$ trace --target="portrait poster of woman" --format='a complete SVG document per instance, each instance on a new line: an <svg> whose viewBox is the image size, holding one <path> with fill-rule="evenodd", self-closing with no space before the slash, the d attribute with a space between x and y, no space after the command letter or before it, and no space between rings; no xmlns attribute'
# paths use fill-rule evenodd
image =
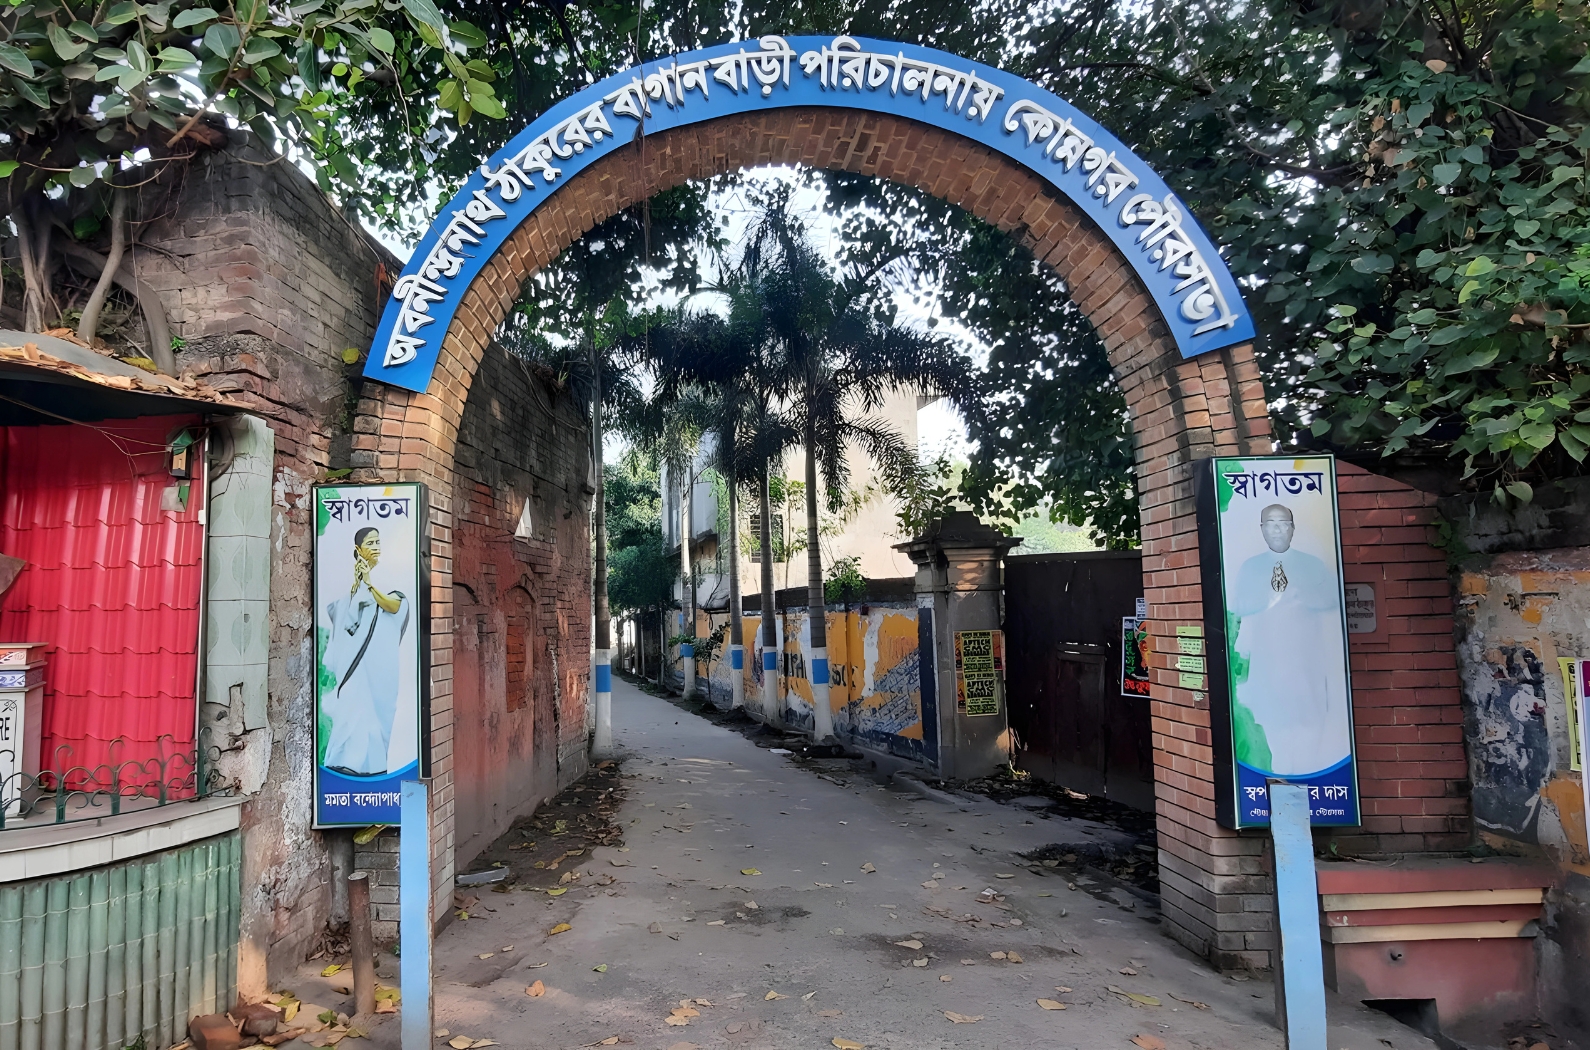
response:
<svg viewBox="0 0 1590 1050"><path fill-rule="evenodd" d="M402 780L419 775L420 632L423 604L420 547L425 507L421 485L328 485L316 489L316 533L314 559L316 663L316 825L397 823Z"/></svg>

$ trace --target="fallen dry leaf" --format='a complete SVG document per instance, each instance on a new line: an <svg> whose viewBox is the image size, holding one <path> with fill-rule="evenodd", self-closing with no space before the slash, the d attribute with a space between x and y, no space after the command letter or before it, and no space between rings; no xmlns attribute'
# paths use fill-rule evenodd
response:
<svg viewBox="0 0 1590 1050"><path fill-rule="evenodd" d="M345 969L344 965L334 963L325 967L321 972L321 977L330 977Z"/></svg>
<svg viewBox="0 0 1590 1050"><path fill-rule="evenodd" d="M903 940L904 941L892 942L897 946L905 947L914 950L920 950L925 945L919 940L913 939Z"/></svg>
<svg viewBox="0 0 1590 1050"><path fill-rule="evenodd" d="M1074 990L1070 987L1066 986L1056 986L1055 991L1062 993L1070 993Z"/></svg>
<svg viewBox="0 0 1590 1050"><path fill-rule="evenodd" d="M836 1037L832 1039L831 1044L839 1050L865 1050L865 1044L840 1037Z"/></svg>
<svg viewBox="0 0 1590 1050"><path fill-rule="evenodd" d="M477 954L477 958L481 960L485 960L493 957L497 953L491 952Z"/></svg>
<svg viewBox="0 0 1590 1050"><path fill-rule="evenodd" d="M1141 1033L1132 1037L1131 1041L1143 1050L1165 1050L1166 1046L1164 1040L1153 1034Z"/></svg>
<svg viewBox="0 0 1590 1050"><path fill-rule="evenodd" d="M951 1011L944 1011L944 1016L955 1024L968 1023L977 1023L985 1018L981 1015L970 1016Z"/></svg>
<svg viewBox="0 0 1590 1050"><path fill-rule="evenodd" d="M1047 1011L1065 1010L1068 1005L1052 999L1040 998L1036 1000L1038 1005Z"/></svg>
<svg viewBox="0 0 1590 1050"><path fill-rule="evenodd" d="M572 930L571 924L567 923L559 923L549 930L549 936L556 935Z"/></svg>
<svg viewBox="0 0 1590 1050"><path fill-rule="evenodd" d="M740 870L740 874L748 876L759 876L762 874L760 870L755 868L746 868Z"/></svg>
<svg viewBox="0 0 1590 1050"><path fill-rule="evenodd" d="M689 1024L689 1018L676 1015L671 1015L663 1020L665 1024L673 1026L683 1026Z"/></svg>
<svg viewBox="0 0 1590 1050"><path fill-rule="evenodd" d="M554 897L562 895L567 892L567 887L559 887L546 890L548 895Z"/></svg>
<svg viewBox="0 0 1590 1050"><path fill-rule="evenodd" d="M996 873L996 878L1001 879L1012 879L1016 877L1014 873Z"/></svg>
<svg viewBox="0 0 1590 1050"><path fill-rule="evenodd" d="M608 969L608 964L602 963L593 967L593 972L605 973Z"/></svg>
<svg viewBox="0 0 1590 1050"><path fill-rule="evenodd" d="M1005 953L1007 962L1015 964L1022 964L1024 960L1022 958L1016 951L1008 951Z"/></svg>
<svg viewBox="0 0 1590 1050"><path fill-rule="evenodd" d="M1113 986L1108 986L1107 990L1124 998L1138 1005L1156 1007L1162 1005L1160 1000L1152 996L1129 992L1123 989Z"/></svg>
<svg viewBox="0 0 1590 1050"><path fill-rule="evenodd" d="M867 873L875 873L877 870L873 863L867 862L861 866L860 870Z"/></svg>
<svg viewBox="0 0 1590 1050"><path fill-rule="evenodd" d="M648 928L648 932L653 934L662 933L662 927L659 922L652 922Z"/></svg>
<svg viewBox="0 0 1590 1050"><path fill-rule="evenodd" d="M1124 975L1133 976L1138 975L1138 971L1130 967L1121 967L1118 972Z"/></svg>
<svg viewBox="0 0 1590 1050"><path fill-rule="evenodd" d="M1192 1006L1196 1009L1202 1010L1206 1010L1210 1009L1210 1005L1190 998L1186 998L1172 993L1172 998Z"/></svg>
<svg viewBox="0 0 1590 1050"><path fill-rule="evenodd" d="M710 926L722 926L726 925L726 920L714 920L709 922L705 925Z"/></svg>
<svg viewBox="0 0 1590 1050"><path fill-rule="evenodd" d="M680 1041L670 1045L666 1050L699 1050L697 1044L684 1041Z"/></svg>
<svg viewBox="0 0 1590 1050"><path fill-rule="evenodd" d="M801 997L802 1001L809 1001L815 996L816 992L812 991L804 994Z"/></svg>
<svg viewBox="0 0 1590 1050"><path fill-rule="evenodd" d="M816 1016L827 1018L834 1018L842 1016L843 1012L844 1011L833 1009L818 1011Z"/></svg>
<svg viewBox="0 0 1590 1050"><path fill-rule="evenodd" d="M950 982L954 979L949 974L944 974L939 977L940 982Z"/></svg>
<svg viewBox="0 0 1590 1050"><path fill-rule="evenodd" d="M996 960L1005 960L1007 957L1007 953L1003 951L994 951L990 953L990 958Z"/></svg>
<svg viewBox="0 0 1590 1050"><path fill-rule="evenodd" d="M928 966L929 960L925 957L920 957L912 960L911 965L919 968Z"/></svg>
<svg viewBox="0 0 1590 1050"><path fill-rule="evenodd" d="M526 988L526 994L531 997L541 997L545 995L546 989L543 981L538 979Z"/></svg>
<svg viewBox="0 0 1590 1050"><path fill-rule="evenodd" d="M460 1035L450 1039L448 1045L456 1050L469 1050L473 1045L474 1040L471 1037Z"/></svg>
<svg viewBox="0 0 1590 1050"><path fill-rule="evenodd" d="M778 999L786 998L789 996L774 991L770 991L764 996L764 1001L770 1001Z"/></svg>

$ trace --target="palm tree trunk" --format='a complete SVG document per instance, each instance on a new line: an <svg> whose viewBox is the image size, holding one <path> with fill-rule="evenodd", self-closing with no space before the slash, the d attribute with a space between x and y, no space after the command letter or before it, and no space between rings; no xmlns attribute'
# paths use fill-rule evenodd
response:
<svg viewBox="0 0 1590 1050"><path fill-rule="evenodd" d="M763 679L762 688L762 715L764 723L774 726L782 725L782 715L778 684L778 652L773 563L771 485L771 465L766 465L762 474L760 496L760 541L761 557L760 567L762 658Z"/></svg>
<svg viewBox="0 0 1590 1050"><path fill-rule="evenodd" d="M593 754L604 758L612 748L611 690L611 622L608 593L602 418L601 411L601 374L593 337L591 344L591 362L593 370L592 437L592 460L595 473L593 514L594 522L594 556L593 573L594 595L594 631L593 676L595 687L595 729L592 741Z"/></svg>
<svg viewBox="0 0 1590 1050"><path fill-rule="evenodd" d="M729 638L731 689L731 710L742 708L744 704L744 653L742 615L739 577L738 484L736 479L726 478L728 491L729 545Z"/></svg>
<svg viewBox="0 0 1590 1050"><path fill-rule="evenodd" d="M691 544L692 469L694 465L687 461L681 474L681 545L681 635L691 639L680 644L680 651L683 673L683 697L688 700L694 696L696 668L694 655L695 611L693 599L693 566L690 552Z"/></svg>
<svg viewBox="0 0 1590 1050"><path fill-rule="evenodd" d="M809 675L814 711L813 737L817 743L833 737L832 713L829 704L829 671L826 641L826 612L819 536L816 456L816 431L808 427L805 452L805 487L808 569L808 593L807 612L811 649Z"/></svg>

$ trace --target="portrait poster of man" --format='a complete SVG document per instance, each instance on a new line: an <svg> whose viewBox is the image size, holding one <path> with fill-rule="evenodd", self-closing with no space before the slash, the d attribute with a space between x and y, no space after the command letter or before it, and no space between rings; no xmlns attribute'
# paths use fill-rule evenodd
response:
<svg viewBox="0 0 1590 1050"><path fill-rule="evenodd" d="M315 806L317 826L362 825L399 822L401 781L418 775L420 760L422 581L421 542L425 507L423 488L417 484L324 486L315 488L314 605L316 652L316 747Z"/></svg>
<svg viewBox="0 0 1590 1050"><path fill-rule="evenodd" d="M1353 736L1346 619L1333 460L1329 457L1215 459L1213 463L1223 623L1237 826L1269 823L1267 781L1272 778L1308 785L1314 823L1351 825L1359 823Z"/></svg>
<svg viewBox="0 0 1590 1050"><path fill-rule="evenodd" d="M1121 692L1123 696L1145 698L1151 696L1148 654L1149 636L1147 618L1133 617L1122 617L1122 647Z"/></svg>

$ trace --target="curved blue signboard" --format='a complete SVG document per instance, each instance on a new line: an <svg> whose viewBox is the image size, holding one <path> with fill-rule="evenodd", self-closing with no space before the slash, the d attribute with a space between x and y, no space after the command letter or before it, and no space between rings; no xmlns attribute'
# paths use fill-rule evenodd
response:
<svg viewBox="0 0 1590 1050"><path fill-rule="evenodd" d="M642 135L755 111L789 107L823 107L865 110L920 121L978 142L1035 173L1092 219L1129 261L1152 296L1185 358L1253 339L1254 327L1236 284L1210 240L1164 182L1114 136L1063 100L1018 77L929 48L864 39L766 36L757 41L727 44L644 64L608 78L551 108L472 175L421 240L386 305L364 375L416 392L427 389L446 332L471 281L520 224L577 173Z"/></svg>

